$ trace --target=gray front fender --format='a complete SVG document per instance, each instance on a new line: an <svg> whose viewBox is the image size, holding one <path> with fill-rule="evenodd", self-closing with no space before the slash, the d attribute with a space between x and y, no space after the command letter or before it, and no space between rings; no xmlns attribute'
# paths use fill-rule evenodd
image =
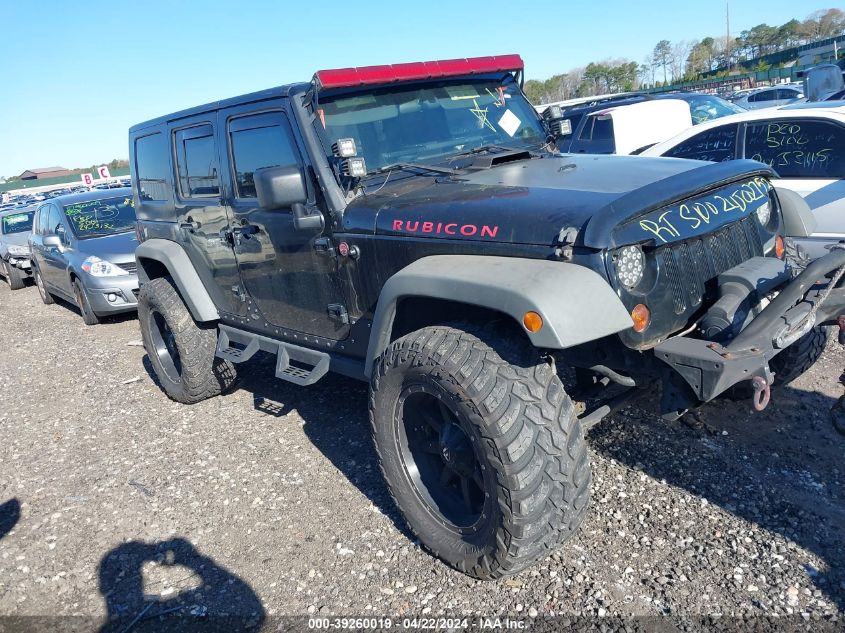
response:
<svg viewBox="0 0 845 633"><path fill-rule="evenodd" d="M598 273L579 265L551 261L488 256L438 255L417 260L390 277L382 289L374 317L365 368L365 376L370 377L374 361L389 345L391 332L399 301L407 297L426 297L449 300L494 310L510 315L521 327L524 313L533 310L542 316L544 324L539 332L526 334L534 346L540 348L563 349L616 333L631 327L633 323L628 312L609 284Z"/></svg>
<svg viewBox="0 0 845 633"><path fill-rule="evenodd" d="M808 237L816 231L817 221L809 205L801 195L794 191L785 188L775 187L782 214L784 235L791 237Z"/></svg>
<svg viewBox="0 0 845 633"><path fill-rule="evenodd" d="M154 238L145 241L138 246L135 253L138 269L139 280L143 283L150 280L150 275L145 265L145 260L152 260L160 263L167 269L192 315L195 320L202 322L214 321L219 320L219 314L216 307L184 249L177 243L169 240Z"/></svg>

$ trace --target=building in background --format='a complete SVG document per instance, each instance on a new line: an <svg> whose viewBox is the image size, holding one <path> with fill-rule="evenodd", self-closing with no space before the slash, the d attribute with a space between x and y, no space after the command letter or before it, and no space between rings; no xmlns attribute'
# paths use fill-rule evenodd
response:
<svg viewBox="0 0 845 633"><path fill-rule="evenodd" d="M62 167L50 167L46 168L39 168L27 170L25 171L19 176L20 180L39 180L49 178L61 177L70 175L71 171Z"/></svg>

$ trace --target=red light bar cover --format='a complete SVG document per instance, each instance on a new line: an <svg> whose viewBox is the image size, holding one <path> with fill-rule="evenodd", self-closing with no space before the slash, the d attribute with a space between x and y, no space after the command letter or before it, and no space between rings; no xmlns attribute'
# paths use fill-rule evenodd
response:
<svg viewBox="0 0 845 633"><path fill-rule="evenodd" d="M314 80L318 89L340 88L418 80L475 74L522 71L524 67L523 59L517 54L445 60L326 70L321 70L314 74Z"/></svg>

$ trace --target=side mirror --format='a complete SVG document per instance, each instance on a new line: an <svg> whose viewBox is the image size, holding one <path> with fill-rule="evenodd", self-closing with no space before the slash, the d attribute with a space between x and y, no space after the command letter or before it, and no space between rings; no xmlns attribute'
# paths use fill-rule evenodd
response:
<svg viewBox="0 0 845 633"><path fill-rule="evenodd" d="M303 176L299 166L286 166L256 169L254 173L254 180L259 206L266 210L284 209L292 208L294 225L297 230L322 230L324 226L324 219L322 213L315 211L310 213L304 204L307 200L307 193Z"/></svg>
<svg viewBox="0 0 845 633"><path fill-rule="evenodd" d="M63 247L62 240L60 236L55 234L51 234L44 237L42 241L44 247L49 248L55 248L61 251Z"/></svg>
<svg viewBox="0 0 845 633"><path fill-rule="evenodd" d="M259 206L266 210L270 210L291 208L295 204L302 204L306 202L307 196L304 179L299 166L285 166L283 167L272 167L257 169L254 173L254 180Z"/></svg>

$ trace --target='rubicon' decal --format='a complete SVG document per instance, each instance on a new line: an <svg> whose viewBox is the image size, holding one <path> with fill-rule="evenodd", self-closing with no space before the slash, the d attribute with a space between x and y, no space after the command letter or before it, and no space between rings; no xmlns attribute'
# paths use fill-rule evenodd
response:
<svg viewBox="0 0 845 633"><path fill-rule="evenodd" d="M392 231L410 234L428 234L444 236L475 237L473 236L495 238L499 229L498 225L489 225L463 224L447 222L435 222L411 220L400 220L396 219L392 221Z"/></svg>

